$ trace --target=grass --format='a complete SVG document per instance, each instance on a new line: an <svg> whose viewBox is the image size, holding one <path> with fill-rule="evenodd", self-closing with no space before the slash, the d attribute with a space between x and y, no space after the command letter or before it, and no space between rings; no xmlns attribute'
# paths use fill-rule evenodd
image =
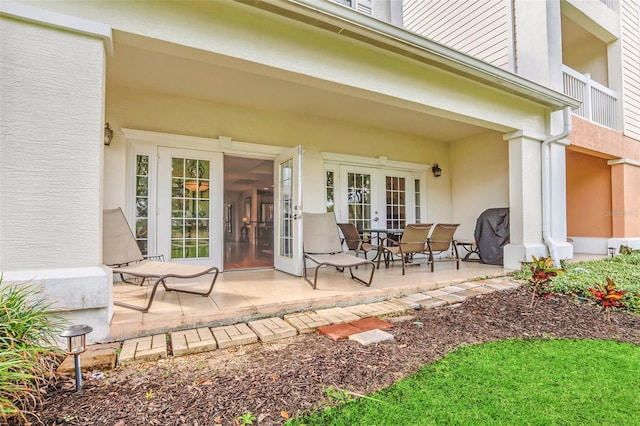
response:
<svg viewBox="0 0 640 426"><path fill-rule="evenodd" d="M563 294L574 294L592 299L592 295L587 291L597 283L606 284L606 278L614 279L617 289L628 291L623 300L626 309L633 313L640 313L640 253L625 254L610 258L562 265L567 272L554 278L546 287L552 292ZM525 266L522 271L516 272L513 278L527 280L532 273Z"/></svg>
<svg viewBox="0 0 640 426"><path fill-rule="evenodd" d="M437 362L424 367L417 373L377 393L303 418L291 420L287 426L350 425L384 426L400 425L532 425L637 425L640 420L640 346L628 343L593 340L505 340L466 347L451 353Z"/></svg>

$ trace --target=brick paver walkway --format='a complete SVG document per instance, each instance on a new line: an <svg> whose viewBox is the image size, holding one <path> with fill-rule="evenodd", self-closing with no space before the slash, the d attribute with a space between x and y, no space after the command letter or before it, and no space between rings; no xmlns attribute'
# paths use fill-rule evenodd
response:
<svg viewBox="0 0 640 426"><path fill-rule="evenodd" d="M118 359L120 365L147 360L153 360L170 356L176 356L249 344L259 342L267 342L287 338L303 333L314 332L317 328L339 324L345 324L368 318L401 314L412 308L431 309L439 307L458 304L468 298L492 292L518 287L520 284L507 277L502 277L462 283L420 293L410 294L400 298L345 307L339 307L289 314L282 318L276 317L219 327L203 327L125 340L122 345ZM354 340L366 345L393 339L393 335L377 329L354 336ZM168 346L170 339L172 351L169 355ZM113 348L114 356L117 349Z"/></svg>

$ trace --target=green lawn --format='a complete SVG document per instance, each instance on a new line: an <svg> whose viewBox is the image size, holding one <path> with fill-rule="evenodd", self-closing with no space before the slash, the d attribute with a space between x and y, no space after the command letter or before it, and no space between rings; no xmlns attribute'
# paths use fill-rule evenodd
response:
<svg viewBox="0 0 640 426"><path fill-rule="evenodd" d="M364 425L368 426L437 425L640 425L640 346L628 343L593 340L507 340L465 347L422 369L415 374L377 393L315 414L305 418L292 420L287 425Z"/></svg>

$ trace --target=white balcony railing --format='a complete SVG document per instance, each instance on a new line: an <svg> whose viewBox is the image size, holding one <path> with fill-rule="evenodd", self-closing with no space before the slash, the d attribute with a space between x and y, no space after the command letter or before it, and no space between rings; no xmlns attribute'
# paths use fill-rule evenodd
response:
<svg viewBox="0 0 640 426"><path fill-rule="evenodd" d="M581 74L567 66L563 66L563 79L564 93L569 96L573 97L582 101L581 107L573 111L573 113L590 121L615 130L616 128L616 108L617 96L615 92L591 79L589 74Z"/></svg>

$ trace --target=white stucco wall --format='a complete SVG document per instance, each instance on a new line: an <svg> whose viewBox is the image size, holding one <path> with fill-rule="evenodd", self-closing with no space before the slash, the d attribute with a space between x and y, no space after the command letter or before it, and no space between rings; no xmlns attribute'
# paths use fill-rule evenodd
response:
<svg viewBox="0 0 640 426"><path fill-rule="evenodd" d="M89 341L105 339L108 335L108 323L111 316L111 275L101 267L101 225L105 46L102 35L111 33L108 27L97 24L99 34L89 35L75 27L64 28L59 24L66 19L29 9L16 11L23 14L18 20L3 13L8 11L3 3L0 30L0 180L0 270L6 283L32 282L40 286L45 297L53 303L53 308L72 321L81 320L94 328Z"/></svg>
<svg viewBox="0 0 640 426"><path fill-rule="evenodd" d="M455 142L451 144L452 206L452 220L456 223L461 223L455 236L459 239L473 240L476 221L479 215L488 208L509 207L509 182L508 143L502 139L502 135L494 132L487 133Z"/></svg>
<svg viewBox="0 0 640 426"><path fill-rule="evenodd" d="M46 2L30 2L90 19L103 20L116 30L151 38L142 40L124 35L117 37L128 43L142 42L145 48L188 57L194 59L271 76L277 76L313 86L342 92L368 99L401 104L405 107L435 115L488 126L503 131L519 129L543 133L545 129L545 109L519 97L478 85L473 81L424 65L418 73L416 61L339 35L278 17L263 11L233 2L197 2L189 3L167 2ZM170 41L171 46L156 40ZM180 45L195 49L183 50ZM393 67L383 66L392 63Z"/></svg>

